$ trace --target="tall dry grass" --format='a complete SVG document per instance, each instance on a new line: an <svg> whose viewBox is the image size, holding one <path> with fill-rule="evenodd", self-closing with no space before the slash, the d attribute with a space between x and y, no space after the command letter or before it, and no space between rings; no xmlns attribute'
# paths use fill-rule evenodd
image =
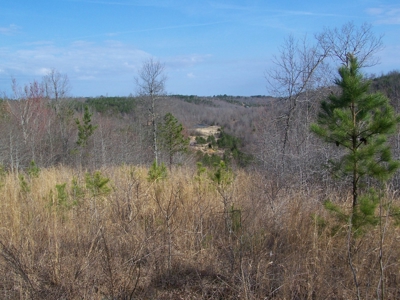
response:
<svg viewBox="0 0 400 300"><path fill-rule="evenodd" d="M165 181L147 182L147 169L123 166L101 170L101 175L111 180L105 185L111 188L94 190L86 187L84 172L60 167L41 170L39 176L8 174L1 179L0 230L0 299L355 299L356 291L347 258L347 241L345 233L332 233L330 224L335 225L335 221L322 206L325 192L318 189L282 190L271 196L270 186L262 175L237 171L233 183L220 189L205 174L198 176L194 169L175 169ZM377 299L383 285L386 299L399 299L399 229L390 222L384 231L385 235L382 240L379 227L373 228L356 241L356 250L353 256L363 299ZM379 249L383 250L383 277L379 263ZM338 199L344 207L347 199ZM226 209L222 196L229 202ZM339 194L331 194L333 200Z"/></svg>

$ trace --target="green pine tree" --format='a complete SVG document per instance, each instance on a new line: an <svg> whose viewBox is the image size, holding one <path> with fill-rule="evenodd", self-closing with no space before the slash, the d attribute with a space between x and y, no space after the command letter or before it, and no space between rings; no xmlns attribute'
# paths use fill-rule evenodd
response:
<svg viewBox="0 0 400 300"><path fill-rule="evenodd" d="M325 201L325 208L335 215L340 223L347 223L347 258L353 277L357 299L361 299L360 286L357 275L358 271L352 257L356 254L355 239L363 234L368 227L378 225L380 220L376 213L378 205L382 208L382 199L373 188L367 190L363 187L367 179L373 179L377 182L387 181L399 167L399 162L392 159L391 150L387 142L387 137L394 132L400 120L389 103L388 99L380 93L369 93L370 83L363 78L356 58L348 54L348 64L339 69L340 77L334 82L342 90L339 95L332 95L325 101L321 102L321 110L316 124L312 124L311 130L326 141L344 149L344 153L340 159L332 162L333 169L340 177L351 180L352 194L352 204L351 211L347 212L329 201ZM384 289L382 286L381 292L382 300L384 297ZM381 276L384 277L384 269L381 267ZM342 225L335 228L344 228Z"/></svg>
<svg viewBox="0 0 400 300"><path fill-rule="evenodd" d="M171 113L167 113L164 117L164 121L160 128L160 148L164 150L167 153L169 161L170 170L173 163L173 159L174 155L181 152L182 153L187 152L189 143L189 138L186 138L183 133L183 126L178 121Z"/></svg>
<svg viewBox="0 0 400 300"><path fill-rule="evenodd" d="M387 180L399 168L399 162L392 159L391 150L387 142L388 135L394 133L400 120L386 97L379 93L369 94L370 82L364 79L360 72L360 68L356 58L349 54L349 61L348 66L344 66L339 69L340 78L336 79L335 83L341 90L340 95L331 95L327 100L322 102L317 123L311 125L311 130L327 142L335 144L345 149L345 153L340 160L332 163L339 176L351 178L352 187L353 213L359 203L359 197L360 189L366 178L372 178L380 180Z"/></svg>
<svg viewBox="0 0 400 300"><path fill-rule="evenodd" d="M92 114L89 111L89 107L85 104L84 111L84 115L82 121L82 123L79 119L75 119L75 121L78 127L78 138L77 142L76 142L78 146L85 147L87 144L89 137L93 134L97 127L92 124L91 121Z"/></svg>

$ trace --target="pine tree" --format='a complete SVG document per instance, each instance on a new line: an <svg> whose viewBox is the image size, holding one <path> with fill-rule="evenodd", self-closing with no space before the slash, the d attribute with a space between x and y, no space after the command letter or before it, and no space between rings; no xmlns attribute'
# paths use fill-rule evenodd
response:
<svg viewBox="0 0 400 300"><path fill-rule="evenodd" d="M392 159L390 147L387 142L388 135L394 133L400 120L389 103L388 99L380 93L369 94L370 82L366 81L360 72L360 68L356 58L349 54L348 66L344 66L339 69L340 78L336 79L335 83L341 90L340 95L331 94L327 101L322 101L317 123L312 125L311 130L327 142L332 143L347 150L340 160L332 163L334 168L341 176L350 176L352 183L353 211L358 204L358 196L363 180L369 177L380 180L387 180L399 168L399 162Z"/></svg>
<svg viewBox="0 0 400 300"><path fill-rule="evenodd" d="M76 149L76 151L79 151L79 155L80 163L85 163L87 162L87 158L90 156L89 151L87 148L89 138L93 135L94 131L97 129L97 125L93 125L92 122L92 118L91 120L92 115L89 110L89 108L86 104L84 108L84 113L83 117L81 121L77 118L75 120L76 123L78 128L78 138L76 142L76 143L80 149ZM81 159L84 158L84 160Z"/></svg>
<svg viewBox="0 0 400 300"><path fill-rule="evenodd" d="M89 137L93 134L97 127L91 124L91 119L92 115L89 111L89 109L87 105L85 105L84 110L84 114L82 122L78 119L74 119L78 127L78 138L77 142L76 142L78 146L85 147L87 144Z"/></svg>
<svg viewBox="0 0 400 300"><path fill-rule="evenodd" d="M169 160L169 168L171 169L173 162L173 158L175 154L179 153L183 153L187 151L189 143L189 139L183 135L183 126L178 121L171 113L167 113L164 117L164 123L160 127L160 145L161 149L165 150L168 156Z"/></svg>
<svg viewBox="0 0 400 300"><path fill-rule="evenodd" d="M332 162L333 169L340 177L351 180L352 192L352 210L348 213L329 201L325 201L325 207L336 216L338 220L348 224L347 239L347 246L348 262L353 275L353 279L357 292L357 299L361 299L360 286L357 276L358 271L352 259L355 254L355 239L364 233L367 227L377 225L380 221L375 212L378 205L382 208L382 200L372 188L365 192L364 185L367 179L373 179L377 182L387 181L399 167L399 162L392 159L391 150L387 142L387 137L394 132L400 120L389 103L388 99L380 93L369 93L370 83L363 78L357 59L353 55L348 55L348 64L339 69L340 78L336 79L335 84L342 90L339 95L332 94L326 101L321 102L321 110L316 124L311 125L311 130L327 142L345 149L343 156L337 161ZM381 277L383 280L385 270L381 269ZM381 291L382 299L384 294L383 286Z"/></svg>

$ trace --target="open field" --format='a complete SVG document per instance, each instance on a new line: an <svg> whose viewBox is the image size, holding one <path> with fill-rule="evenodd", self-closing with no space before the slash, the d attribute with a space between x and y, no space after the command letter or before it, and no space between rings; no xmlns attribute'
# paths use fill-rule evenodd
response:
<svg viewBox="0 0 400 300"><path fill-rule="evenodd" d="M334 191L308 187L306 190L287 188L273 192L274 179L254 172L235 171L233 181L218 184L211 179L212 170L201 173L189 168L173 169L166 180L155 182L147 181L147 168L120 166L89 173L63 167L43 169L36 175L8 173L1 178L0 227L0 299L353 299L356 292L347 259L346 229L331 231L338 224L323 208L322 201L328 198L344 208L350 205L350 197ZM372 228L357 240L353 257L363 299L376 299L378 291L384 286L387 300L399 298L399 229L388 218L384 218L383 226ZM390 192L386 200L394 204L400 201ZM379 263L380 249L383 256L383 267Z"/></svg>

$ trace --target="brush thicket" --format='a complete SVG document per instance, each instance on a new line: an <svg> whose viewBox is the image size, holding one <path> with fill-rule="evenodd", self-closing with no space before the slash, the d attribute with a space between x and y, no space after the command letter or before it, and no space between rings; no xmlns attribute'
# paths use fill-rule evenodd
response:
<svg viewBox="0 0 400 300"><path fill-rule="evenodd" d="M199 174L192 169L176 168L163 180L149 181L147 175L148 170L140 167L123 166L110 168L87 174L63 167L43 169L37 177L26 174L7 174L1 181L0 222L0 298L5 299L144 299L284 299L350 299L355 297L355 288L348 262L346 228L335 220L323 207L321 194L311 189L306 191L287 189L272 193L271 187L260 174L237 171L232 182L222 187L210 179L207 173ZM363 299L375 299L383 282L387 299L398 299L400 249L398 245L399 230L389 219L386 227L372 227L361 237L357 238L354 259ZM378 257L380 248L383 252L384 271L382 275ZM350 199L340 199L344 207ZM344 230L332 230L336 224ZM333 194L329 196L333 201L338 195Z"/></svg>

